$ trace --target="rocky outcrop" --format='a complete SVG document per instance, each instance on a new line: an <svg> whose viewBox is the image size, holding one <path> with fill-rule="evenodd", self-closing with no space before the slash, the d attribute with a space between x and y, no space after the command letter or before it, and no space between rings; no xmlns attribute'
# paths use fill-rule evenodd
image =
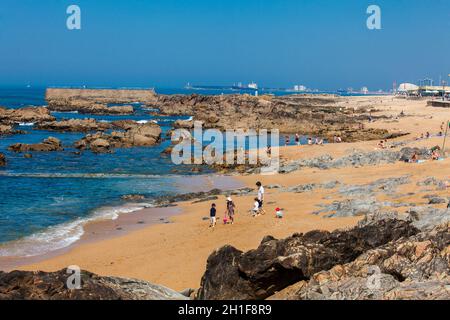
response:
<svg viewBox="0 0 450 320"><path fill-rule="evenodd" d="M5 158L4 154L0 153L0 167L3 166L7 165L6 164L6 156Z"/></svg>
<svg viewBox="0 0 450 320"><path fill-rule="evenodd" d="M27 144L17 143L8 147L8 150L15 152L28 152L32 151L43 152L58 151L62 151L63 149L61 143L59 139L52 137L48 137L50 138L44 139L42 143L34 144Z"/></svg>
<svg viewBox="0 0 450 320"><path fill-rule="evenodd" d="M102 153L109 152L115 148L127 148L141 146L153 146L160 142L161 136L161 129L157 124L151 123L145 123L147 124L136 125L125 131L114 131L110 134L103 133L99 132L94 134L89 134L75 143L75 148L82 150L89 149L96 153Z"/></svg>
<svg viewBox="0 0 450 320"><path fill-rule="evenodd" d="M338 300L347 299L351 300L360 299L404 300L409 299L419 300L430 299L439 299L446 300L450 299L450 229L448 224L444 224L429 231L422 232L416 235L402 238L375 249L367 251L350 263L336 265L329 270L319 272L313 275L309 280L299 282L275 294L271 299L291 299L298 300L315 299Z"/></svg>
<svg viewBox="0 0 450 320"><path fill-rule="evenodd" d="M156 95L153 89L148 89L76 89L48 88L46 91L46 100L49 102L55 103L59 101L79 100L94 101L101 103L130 103L135 102L150 103L156 101Z"/></svg>
<svg viewBox="0 0 450 320"><path fill-rule="evenodd" d="M68 278L72 275L65 270L55 272L41 272L15 271L8 273L0 272L0 300L187 300L188 298L181 294L165 287L138 280L112 277L102 277L86 271L81 271L81 278L80 289L69 289L67 286Z"/></svg>
<svg viewBox="0 0 450 320"><path fill-rule="evenodd" d="M244 253L230 246L225 246L212 253L208 259L205 273L201 281L201 286L197 295L198 299L264 299L289 286L301 281L306 281L320 271L329 270L335 266L351 262L363 253L404 237L409 237L420 232L408 222L396 220L382 220L370 225L359 227L346 231L335 231L331 233L323 231L314 231L303 234L296 234L291 237L281 240L277 240L270 236L265 237L258 248Z"/></svg>
<svg viewBox="0 0 450 320"><path fill-rule="evenodd" d="M0 124L0 135L7 135L16 133L16 132L13 128L13 126L9 125L4 125Z"/></svg>
<svg viewBox="0 0 450 320"><path fill-rule="evenodd" d="M94 119L70 119L68 120L56 121L48 122L44 122L39 124L34 128L42 130L64 132L82 132L99 131L103 131L107 130L111 128L111 124L103 122L99 122Z"/></svg>
<svg viewBox="0 0 450 320"><path fill-rule="evenodd" d="M49 109L53 111L66 112L71 112L76 111L82 114L110 115L126 115L134 113L134 107L129 105L125 106L113 106L109 107L105 104L95 102L74 100L71 100L64 104L59 104L49 103Z"/></svg>
<svg viewBox="0 0 450 320"><path fill-rule="evenodd" d="M108 104L120 104L136 102L150 103L156 100L156 96L153 90L124 90L94 89L55 89L49 88L46 92L46 99L50 110L55 111L77 111L81 113L98 114L130 114L134 112L134 108L130 105L114 106L108 107Z"/></svg>
<svg viewBox="0 0 450 320"><path fill-rule="evenodd" d="M7 125L11 125L21 123L38 123L46 121L54 121L55 119L50 113L50 111L45 107L27 107L15 109L9 109L0 107L0 124Z"/></svg>
<svg viewBox="0 0 450 320"><path fill-rule="evenodd" d="M174 125L179 128L192 128L195 121L201 121L205 128L216 128L221 130L232 129L278 129L283 133L297 133L318 136L324 138L332 139L334 135L339 135L347 142L389 138L394 134L382 129L361 128L360 124L370 118L371 109L365 105L357 108L345 108L346 98L332 95L297 95L276 97L270 96L231 95L211 96L197 95L173 95L169 96L159 95L158 100L154 105L158 108L163 115L193 115L193 121L177 121Z"/></svg>
<svg viewBox="0 0 450 320"><path fill-rule="evenodd" d="M415 151L419 157L424 158L430 157L430 153L427 148L418 149L406 147L398 151L390 151L386 150L369 152L365 152L357 151L341 158L335 159L330 155L322 155L322 156L310 159L303 159L291 161L282 165L279 171L281 173L289 173L305 167L310 168L327 169L349 167L358 167L382 164L386 164L409 160Z"/></svg>

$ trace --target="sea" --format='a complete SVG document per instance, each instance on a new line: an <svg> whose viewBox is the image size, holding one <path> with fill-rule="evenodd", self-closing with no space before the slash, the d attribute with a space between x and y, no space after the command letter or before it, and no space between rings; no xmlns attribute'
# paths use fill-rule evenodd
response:
<svg viewBox="0 0 450 320"><path fill-rule="evenodd" d="M64 133L34 130L33 123L22 123L16 127L26 133L4 136L0 136L0 152L6 155L7 167L0 167L0 257L28 257L40 255L69 246L81 238L84 232L83 226L90 221L106 219L116 219L120 214L133 212L154 205L152 200L160 196L186 193L200 190L204 184L197 179L207 179L207 174L214 174L211 170L204 168L201 173L194 173L190 166L174 165L169 157L161 156L161 152L171 144L170 139L166 139L159 145L152 147L140 147L125 149L117 149L112 154L95 154L89 151L77 153L72 144L83 137L84 133ZM52 112L58 120L74 118L91 118L107 122L123 119L132 119L138 121L157 121L163 131L163 137L172 127L173 122L179 119L188 119L189 115L182 117L160 117L149 114L151 110L136 101L134 105L136 112L132 115L118 116ZM26 106L45 106L45 88L29 87L1 87L0 92L0 106L11 108L20 108ZM25 158L23 154L7 151L8 146L17 143L37 143L50 136L56 137L62 141L64 151L44 153L32 152L32 158ZM233 90L205 90L154 88L158 94L223 94L240 93ZM139 194L145 196L145 202L132 203L122 200L122 195ZM270 91L274 94L287 94L284 92ZM302 137L302 143L306 143L306 138ZM199 185L196 190L192 185Z"/></svg>

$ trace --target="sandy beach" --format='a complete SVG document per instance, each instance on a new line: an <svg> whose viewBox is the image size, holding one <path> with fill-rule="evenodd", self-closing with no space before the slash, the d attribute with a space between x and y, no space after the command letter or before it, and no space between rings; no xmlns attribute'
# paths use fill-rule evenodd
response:
<svg viewBox="0 0 450 320"><path fill-rule="evenodd" d="M377 193L377 201L391 204L393 209L404 213L408 208L401 204L413 202L417 205L428 203L424 196L430 193L425 187L418 187L418 183L429 177L447 180L450 176L450 159L439 161L427 161L421 164L400 162L374 166L348 167L325 170L307 168L287 174L234 176L238 181L256 190L255 182L260 181L266 186L265 215L253 218L249 212L252 207L254 195L234 196L237 209L235 225L223 225L221 221L225 208L225 197L220 195L218 200L195 203L191 201L179 203L176 207L163 209L145 209L137 213L125 215L114 222L108 221L86 225L84 238L67 250L42 261L20 266L20 270L34 270L53 271L65 268L70 265L77 265L86 270L102 275L142 279L178 290L199 287L208 257L214 250L225 245L231 245L243 251L256 248L264 236L269 235L280 238L317 229L330 231L355 226L363 216L327 217L328 213L312 214L324 205L345 200L346 196L339 192L338 187L328 189L318 188L310 192L291 192L266 187L277 184L285 188L311 183L320 184L336 180L342 185L363 185L381 179L409 176L409 181L399 186L394 193ZM366 125L370 127L407 132L408 135L388 141L390 143L403 141L407 147L425 147L442 146L443 137L437 137L441 123L450 119L450 109L426 107L426 100L407 100L390 97L354 97L349 99L348 108L358 99L380 110L376 115L397 116L403 111L406 115L397 119L381 119ZM297 146L281 147L280 154L283 161L312 158L327 154L337 158L350 154L355 150L367 152L377 150L378 140L352 143L329 144L322 146ZM219 220L216 229L208 228L208 213L212 202L217 203ZM158 219L166 213L160 210L172 211L168 223L158 223ZM276 206L284 209L285 215L283 219L274 219ZM428 131L434 136L429 139L416 140L417 136ZM437 196L448 197L448 190L433 192ZM447 207L444 203L435 207ZM152 219L156 222L148 225Z"/></svg>

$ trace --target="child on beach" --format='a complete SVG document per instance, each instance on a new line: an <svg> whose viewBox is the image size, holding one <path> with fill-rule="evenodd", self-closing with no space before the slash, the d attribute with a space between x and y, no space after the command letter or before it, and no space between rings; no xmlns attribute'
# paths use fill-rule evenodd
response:
<svg viewBox="0 0 450 320"><path fill-rule="evenodd" d="M258 198L254 198L254 206L252 210L253 213L252 216L255 217L259 215L259 203Z"/></svg>
<svg viewBox="0 0 450 320"><path fill-rule="evenodd" d="M225 216L226 214L230 220L232 225L234 223L235 205L231 198L232 197L227 197L226 210ZM224 217L224 223L227 224L227 222Z"/></svg>
<svg viewBox="0 0 450 320"><path fill-rule="evenodd" d="M276 208L275 211L276 213L275 217L279 219L282 219L283 217L283 212L280 208Z"/></svg>
<svg viewBox="0 0 450 320"><path fill-rule="evenodd" d="M214 228L216 225L216 205L214 202L211 206L210 211L210 228Z"/></svg>

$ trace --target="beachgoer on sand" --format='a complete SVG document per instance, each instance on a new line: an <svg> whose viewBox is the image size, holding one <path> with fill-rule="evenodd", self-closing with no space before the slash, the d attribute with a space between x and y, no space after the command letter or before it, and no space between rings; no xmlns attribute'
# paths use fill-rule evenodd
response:
<svg viewBox="0 0 450 320"><path fill-rule="evenodd" d="M300 137L298 133L296 134L295 135L295 141L296 145L300 145Z"/></svg>
<svg viewBox="0 0 450 320"><path fill-rule="evenodd" d="M438 149L436 149L432 151L432 155L431 156L432 160L438 160L440 159L440 155L438 151L436 150Z"/></svg>
<svg viewBox="0 0 450 320"><path fill-rule="evenodd" d="M259 209L260 211L258 198L254 198L254 206L252 210L252 216L255 217L259 215Z"/></svg>
<svg viewBox="0 0 450 320"><path fill-rule="evenodd" d="M232 224L234 223L235 207L235 206L234 202L233 202L231 197L227 197L226 208L226 210L225 215L228 217ZM227 223L226 221L225 224Z"/></svg>
<svg viewBox="0 0 450 320"><path fill-rule="evenodd" d="M279 219L283 218L284 215L282 210L280 208L276 208L275 211L275 217Z"/></svg>
<svg viewBox="0 0 450 320"><path fill-rule="evenodd" d="M216 225L216 205L214 202L211 206L210 211L210 228L214 228Z"/></svg>
<svg viewBox="0 0 450 320"><path fill-rule="evenodd" d="M286 146L290 144L290 138L287 134L285 137L285 144Z"/></svg>
<svg viewBox="0 0 450 320"><path fill-rule="evenodd" d="M309 145L313 145L312 139L313 138L309 137L308 138L307 144Z"/></svg>
<svg viewBox="0 0 450 320"><path fill-rule="evenodd" d="M258 188L258 193L257 200L259 204L259 211L261 214L265 214L265 212L263 208L264 198L265 191L263 186L262 185L260 181L259 180L256 184L256 185Z"/></svg>

